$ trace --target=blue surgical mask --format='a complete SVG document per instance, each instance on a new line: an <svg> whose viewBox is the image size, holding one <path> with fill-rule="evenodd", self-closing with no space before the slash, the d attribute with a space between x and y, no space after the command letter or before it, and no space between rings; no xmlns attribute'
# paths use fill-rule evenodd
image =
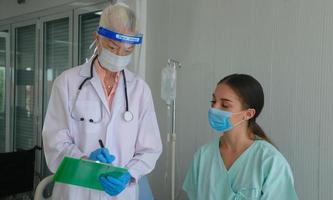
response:
<svg viewBox="0 0 333 200"><path fill-rule="evenodd" d="M104 48L103 48L100 53L98 59L101 65L105 68L113 72L118 72L122 70L131 62L131 58L132 54L130 54L126 56L119 56L115 54Z"/></svg>
<svg viewBox="0 0 333 200"><path fill-rule="evenodd" d="M229 112L214 108L210 108L208 112L208 120L211 127L219 133L228 131L230 130L245 120L242 120L236 124L234 126L231 122L231 116L234 114L240 114L238 113L233 113Z"/></svg>

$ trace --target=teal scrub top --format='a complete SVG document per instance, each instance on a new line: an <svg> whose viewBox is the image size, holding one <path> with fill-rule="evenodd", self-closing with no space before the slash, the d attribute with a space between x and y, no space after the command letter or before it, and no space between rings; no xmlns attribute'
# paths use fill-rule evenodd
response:
<svg viewBox="0 0 333 200"><path fill-rule="evenodd" d="M188 171L183 186L183 188L187 193L190 200L298 200L295 190L292 172L288 163L281 153L271 144L262 140L257 140L248 148L247 148L227 171L219 150L219 137L217 139L203 146L195 153L192 165Z"/></svg>

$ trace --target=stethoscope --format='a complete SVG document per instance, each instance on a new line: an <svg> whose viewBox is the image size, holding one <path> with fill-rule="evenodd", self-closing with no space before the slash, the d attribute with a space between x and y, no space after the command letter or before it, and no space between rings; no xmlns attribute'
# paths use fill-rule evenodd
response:
<svg viewBox="0 0 333 200"><path fill-rule="evenodd" d="M97 54L92 60L90 67L90 76L84 79L80 85L79 85L77 93L75 99L74 98L73 108L71 111L71 116L74 120L79 121L84 121L87 120L83 117L78 118L74 116L73 111L75 108L76 103L82 88L85 83L89 80L93 78L93 65L98 56ZM129 122L133 120L133 115L129 110L128 102L127 87L125 72L124 70L121 71L123 78L124 90L125 96L125 100L126 106L124 114L123 112L123 117L126 122ZM102 109L102 105L100 102L100 111L101 109L100 115L100 119L97 120L89 119L88 122L93 123L99 123L102 121L103 115Z"/></svg>

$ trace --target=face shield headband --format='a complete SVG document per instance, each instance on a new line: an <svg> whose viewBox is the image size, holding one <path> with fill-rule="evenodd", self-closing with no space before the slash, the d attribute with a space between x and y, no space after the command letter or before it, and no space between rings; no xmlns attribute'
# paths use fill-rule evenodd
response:
<svg viewBox="0 0 333 200"><path fill-rule="evenodd" d="M102 27L99 27L97 32L98 34L103 36L109 39L115 40L123 43L134 44L141 44L142 42L143 36L142 34L138 34L134 36L130 35L123 34L116 32L110 30Z"/></svg>

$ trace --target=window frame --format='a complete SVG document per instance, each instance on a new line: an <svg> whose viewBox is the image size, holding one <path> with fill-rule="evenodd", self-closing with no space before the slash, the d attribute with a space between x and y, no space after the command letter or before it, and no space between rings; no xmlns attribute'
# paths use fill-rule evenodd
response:
<svg viewBox="0 0 333 200"><path fill-rule="evenodd" d="M17 150L15 149L16 143L15 138L16 134L14 133L15 129L15 115L16 91L15 85L16 81L15 70L17 69L16 56L17 49L16 46L16 42L17 36L16 29L19 28L32 25L35 25L35 64L36 66L34 76L35 74L34 85L36 88L34 91L34 95L35 97L33 103L34 106L33 111L34 115L33 120L33 132L37 132L37 124L38 118L41 116L38 116L38 106L36 105L39 105L38 98L38 92L39 88L38 81L39 72L38 70L40 66L39 65L38 54L39 56L39 39L38 41L39 33L39 28L40 30L38 19L32 19L24 21L11 24L11 32L12 38L11 42L12 58L12 77L13 77L11 86L12 96L11 107L13 112L12 116L12 120L11 133L13 138L12 145L12 150ZM38 134L36 134L36 141L38 141Z"/></svg>
<svg viewBox="0 0 333 200"><path fill-rule="evenodd" d="M73 11L67 11L59 13L42 17L40 17L39 22L40 26L39 33L39 47L40 51L39 58L39 67L38 69L39 73L38 80L39 87L38 91L40 95L38 95L38 101L42 103L41 106L38 106L38 116L40 116L37 121L37 145L41 147L43 146L42 141L42 131L44 119L46 111L48 104L48 100L45 96L46 88L46 84L44 84L44 73L47 73L45 67L45 58L46 60L44 49L46 40L44 40L45 32L45 27L46 23L59 19L68 18L69 24L68 30L69 42L72 45L69 45L69 65L72 66L73 64L72 53L73 55L73 36L72 32L73 22ZM43 151L37 155L36 159L37 161L36 169L41 175L43 177L49 174L49 172L44 170L47 168L45 159Z"/></svg>
<svg viewBox="0 0 333 200"><path fill-rule="evenodd" d="M97 4L92 6L82 7L74 9L74 13L73 34L73 66L78 66L79 64L79 44L78 46L79 38L79 33L80 23L79 19L80 15L99 11L106 7L109 3L99 3Z"/></svg>
<svg viewBox="0 0 333 200"><path fill-rule="evenodd" d="M12 95L11 94L11 82L12 78L11 73L11 53L10 49L11 49L10 43L11 39L10 34L10 25L4 25L0 26L0 34L4 36L6 41L6 52L10 53L6 53L5 74L6 77L5 82L5 110L4 110L6 118L5 123L6 128L5 129L5 152L10 152L13 147L12 144L13 139L12 135L10 131L11 123L12 122L10 112L11 109L10 104Z"/></svg>
<svg viewBox="0 0 333 200"><path fill-rule="evenodd" d="M45 73L44 69L45 59L44 48L45 44L44 37L45 23L56 20L67 18L69 19L69 42L70 44L68 56L69 56L69 65L73 67L73 56L72 58L73 52L73 33L72 35L73 27L73 12L66 11L66 12L56 14L49 16L41 17L40 20L40 35L39 40L40 40L39 44L40 44L39 48L41 53L40 56L39 60L40 66L39 70L41 77L39 77L39 83L41 87L39 89L39 101L43 103L42 107L39 111L39 116L41 116L39 127L39 130L43 129L42 128L43 123L46 110L48 102L47 99L44 99L44 93L45 89L44 80L44 73Z"/></svg>

